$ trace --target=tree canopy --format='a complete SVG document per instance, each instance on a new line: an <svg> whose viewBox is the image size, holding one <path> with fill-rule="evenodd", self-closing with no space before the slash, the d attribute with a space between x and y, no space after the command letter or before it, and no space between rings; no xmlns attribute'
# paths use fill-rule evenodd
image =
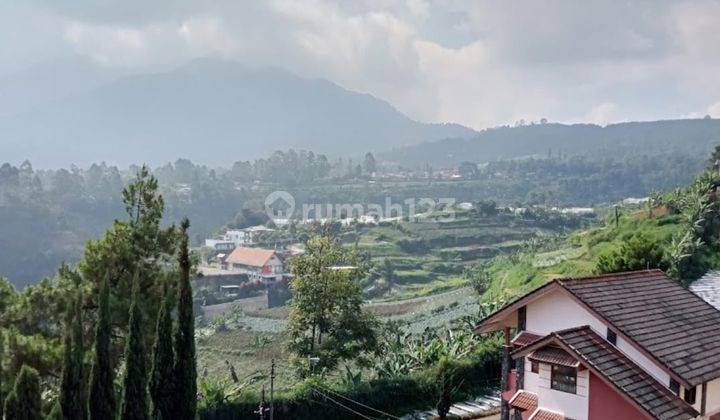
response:
<svg viewBox="0 0 720 420"><path fill-rule="evenodd" d="M294 258L290 263L293 276L290 286L293 295L288 323L288 347L294 355L296 364L305 374L310 370L309 359L316 360L312 369L330 369L335 367L339 361L351 359L366 351L372 350L376 344L374 328L375 324L374 317L362 310L362 292L357 282L364 274L365 270L357 254L337 243L327 236L314 236L307 241L305 253Z"/></svg>

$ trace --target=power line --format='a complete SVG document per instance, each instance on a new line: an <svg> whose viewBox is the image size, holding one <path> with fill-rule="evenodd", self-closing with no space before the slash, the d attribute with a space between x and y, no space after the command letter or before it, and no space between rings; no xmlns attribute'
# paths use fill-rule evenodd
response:
<svg viewBox="0 0 720 420"><path fill-rule="evenodd" d="M375 418L365 415L333 399L316 388L313 387L312 389L319 394L328 400L332 402L338 406L356 415L368 420L376 420Z"/></svg>
<svg viewBox="0 0 720 420"><path fill-rule="evenodd" d="M351 402L368 409L376 412L384 416L394 419L399 419L401 418L364 404L360 402L354 400L348 397L338 393L328 388L320 387L326 392L328 392L343 399Z"/></svg>

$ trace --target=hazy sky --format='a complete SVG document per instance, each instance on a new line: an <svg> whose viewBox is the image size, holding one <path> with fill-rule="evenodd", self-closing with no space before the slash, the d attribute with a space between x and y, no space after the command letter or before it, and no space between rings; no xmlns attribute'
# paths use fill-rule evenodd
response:
<svg viewBox="0 0 720 420"><path fill-rule="evenodd" d="M126 0L122 1L96 0L0 0L0 75L10 75L34 65L50 66L53 61L86 57L98 64L125 72L164 71L197 57L218 55L253 66L280 66L303 76L327 78L347 88L376 95L412 117L425 121L454 121L478 128L526 120L607 122L712 115L720 118L720 1L495 1L409 0L405 1L243 0Z"/></svg>

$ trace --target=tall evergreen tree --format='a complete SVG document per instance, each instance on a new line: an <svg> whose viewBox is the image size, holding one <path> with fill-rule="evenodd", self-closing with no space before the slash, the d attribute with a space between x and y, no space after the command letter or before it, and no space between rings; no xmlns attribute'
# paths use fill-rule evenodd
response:
<svg viewBox="0 0 720 420"><path fill-rule="evenodd" d="M95 334L95 342L88 400L88 420L104 420L113 419L116 414L116 402L114 386L114 373L110 356L111 324L109 302L110 293L107 275L101 283L98 299L98 317Z"/></svg>
<svg viewBox="0 0 720 420"><path fill-rule="evenodd" d="M123 380L123 396L120 411L120 418L124 420L149 420L147 385L148 378L145 362L145 349L143 333L143 320L142 311L140 307L139 277L136 273L134 281L130 314L129 328L125 351L125 372Z"/></svg>
<svg viewBox="0 0 720 420"><path fill-rule="evenodd" d="M192 296L192 291L190 281L190 262L188 246L188 234L189 222L186 217L181 224L181 234L178 252L179 272L177 289L178 321L177 328L175 332L175 368L176 398L178 410L178 420L191 420L195 419L197 404L196 399L197 387L196 354L194 338L194 320Z"/></svg>
<svg viewBox="0 0 720 420"><path fill-rule="evenodd" d="M56 401L53 405L50 412L48 414L45 418L44 420L65 420L65 418L62 413L62 408L59 401Z"/></svg>
<svg viewBox="0 0 720 420"><path fill-rule="evenodd" d="M371 152L367 152L365 156L364 163L364 169L366 173L366 174L371 175L377 170L377 166L376 161L373 154Z"/></svg>
<svg viewBox="0 0 720 420"><path fill-rule="evenodd" d="M166 287L156 326L156 336L152 356L152 367L150 378L149 389L153 405L153 417L159 420L177 418L176 408L177 404L175 400L176 396L174 372L175 361L172 337L173 330L172 313L172 297L168 288Z"/></svg>
<svg viewBox="0 0 720 420"><path fill-rule="evenodd" d="M6 420L42 420L41 405L41 400L39 378L37 371L23 364L12 390L6 399L4 411Z"/></svg>
<svg viewBox="0 0 720 420"><path fill-rule="evenodd" d="M84 391L85 387L83 372L84 347L83 342L81 295L78 293L69 308L65 329L63 367L60 395L60 403L64 418L83 420L86 413L84 404L86 400Z"/></svg>
<svg viewBox="0 0 720 420"><path fill-rule="evenodd" d="M3 369L2 360L4 360L4 356L5 356L4 352L5 350L4 345L5 339L4 334L0 331L0 418L3 418L4 414L4 404L5 396L5 373Z"/></svg>

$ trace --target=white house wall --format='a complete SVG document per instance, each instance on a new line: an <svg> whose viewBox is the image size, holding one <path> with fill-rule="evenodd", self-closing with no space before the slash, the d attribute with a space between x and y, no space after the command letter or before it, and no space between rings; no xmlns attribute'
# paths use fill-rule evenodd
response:
<svg viewBox="0 0 720 420"><path fill-rule="evenodd" d="M537 392L539 385L539 374L531 372L531 362L525 357L525 364L524 377L523 381L524 389L530 392L538 393Z"/></svg>
<svg viewBox="0 0 720 420"><path fill-rule="evenodd" d="M691 406L699 412L701 412L702 406L702 385L698 385L696 388L696 397L695 404L691 404L693 405ZM680 398L684 398L686 388L682 386L680 386L679 396Z"/></svg>
<svg viewBox="0 0 720 420"><path fill-rule="evenodd" d="M714 414L720 412L720 379L716 379L707 383L706 411L706 414ZM701 400L701 396L700 391L697 395L698 400ZM701 390L701 386L698 386L698 391Z"/></svg>
<svg viewBox="0 0 720 420"><path fill-rule="evenodd" d="M526 330L536 334L545 335L555 331L588 325L601 336L605 338L607 331L607 326L602 320L591 313L562 290L556 290L542 296L526 305ZM670 377L658 364L642 354L620 336L617 336L617 348L664 385L669 386Z"/></svg>
<svg viewBox="0 0 720 420"><path fill-rule="evenodd" d="M661 383L667 387L669 387L670 377L668 373L657 365L656 363L652 361L620 336L617 336L617 348L627 355L630 359L634 361Z"/></svg>
<svg viewBox="0 0 720 420"><path fill-rule="evenodd" d="M525 389L538 394L538 406L547 409L564 413L565 417L580 420L588 420L589 402L588 394L589 382L589 371L585 370L577 372L577 393L574 394L556 390L551 388L551 365L539 363L539 374L532 374L534 377L526 385ZM529 386L534 386L534 389L530 389Z"/></svg>
<svg viewBox="0 0 720 420"><path fill-rule="evenodd" d="M604 336L605 325L597 318L576 302L564 292L560 290L555 290L529 303L526 307L526 327L527 331L541 335L545 335L555 331L588 325Z"/></svg>
<svg viewBox="0 0 720 420"><path fill-rule="evenodd" d="M276 256L272 256L268 261L267 265L272 268L272 273L274 274L278 274L282 273L282 265L283 265L279 258Z"/></svg>

